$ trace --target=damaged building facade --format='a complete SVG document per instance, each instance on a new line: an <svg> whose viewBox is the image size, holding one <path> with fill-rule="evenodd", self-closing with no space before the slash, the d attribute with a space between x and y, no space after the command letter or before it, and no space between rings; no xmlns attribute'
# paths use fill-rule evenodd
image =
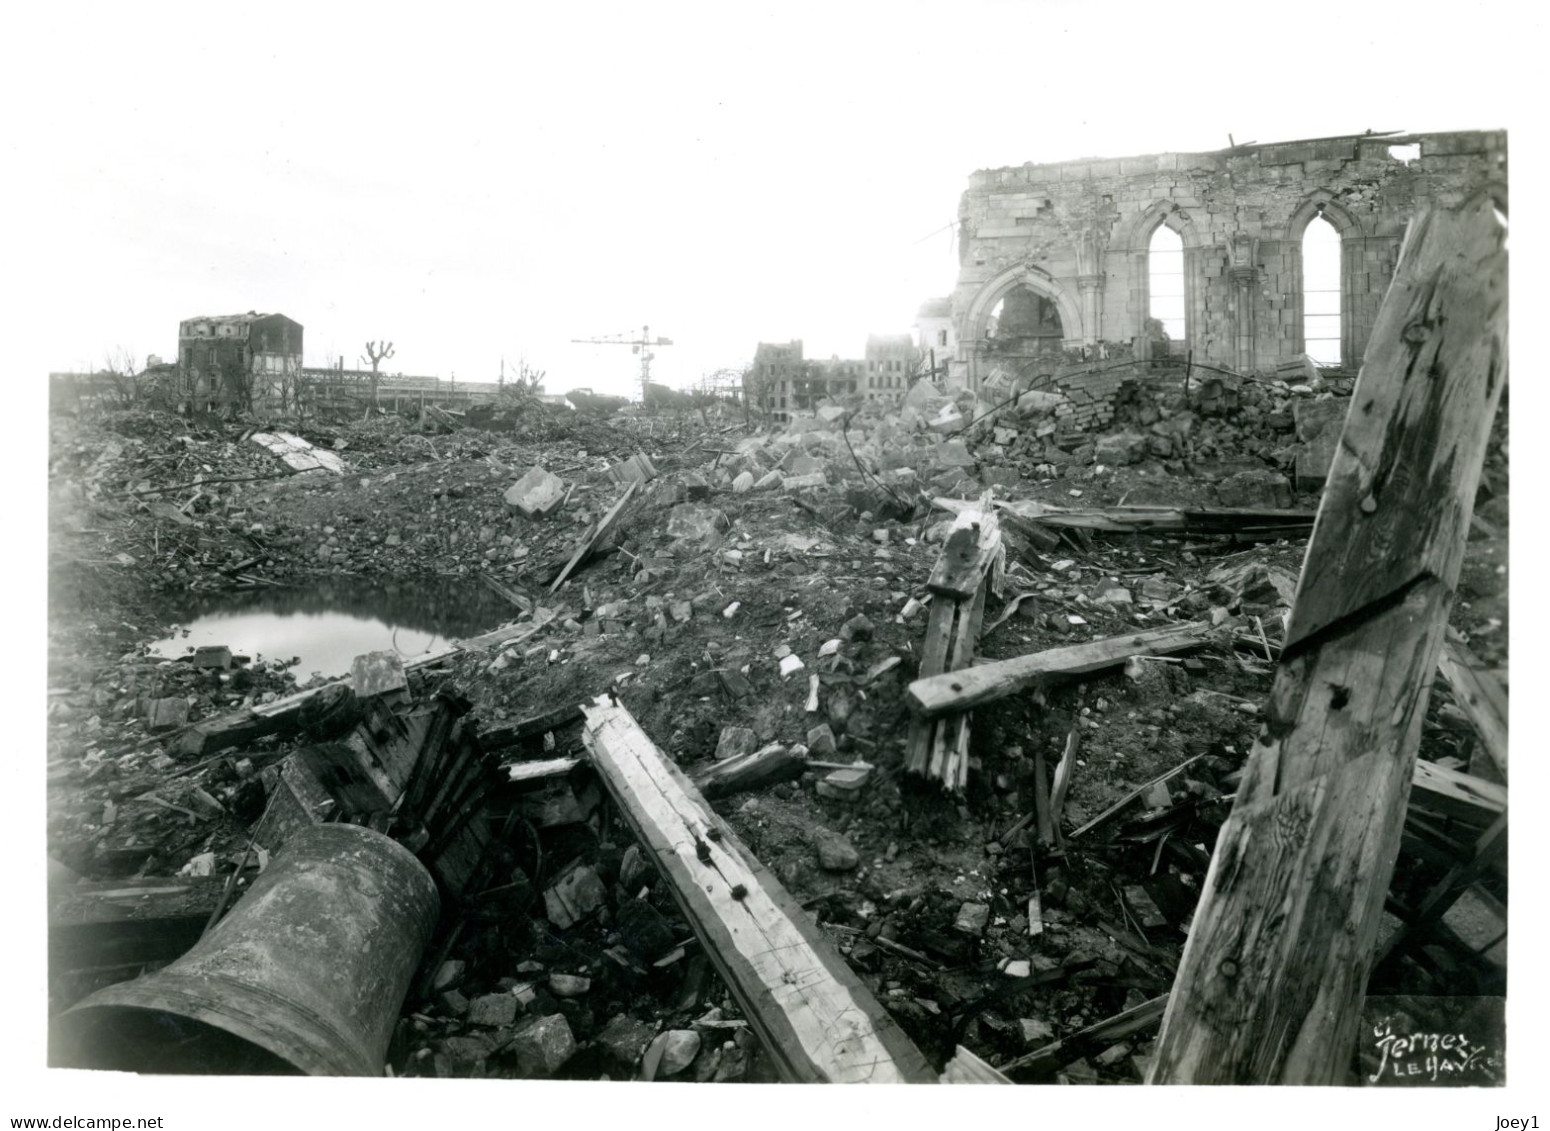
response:
<svg viewBox="0 0 1550 1131"><path fill-rule="evenodd" d="M1506 203L1506 133L1490 131L1402 135L1364 135L1236 147L1211 153L1178 153L990 169L974 173L960 203L960 272L949 302L956 349L947 369L951 383L977 388L998 371L1011 379L1053 373L1064 362L1090 359L1179 357L1240 372L1270 372L1309 353L1319 364L1353 371L1359 367L1380 302L1391 280L1408 221L1419 207L1458 205L1483 194ZM1327 250L1328 269L1313 276L1319 240Z"/></svg>
<svg viewBox="0 0 1550 1131"><path fill-rule="evenodd" d="M178 386L192 403L201 408L228 409L248 408L278 397L285 386L302 372L304 326L280 313L265 314L252 311L243 314L192 317L179 324Z"/></svg>
<svg viewBox="0 0 1550 1131"><path fill-rule="evenodd" d="M901 400L915 374L918 354L910 335L868 335L864 359L805 359L803 342L797 339L784 343L758 343L748 376L755 390L754 399L774 420L787 421L794 412L812 412L824 398L859 394L869 401L895 402Z"/></svg>

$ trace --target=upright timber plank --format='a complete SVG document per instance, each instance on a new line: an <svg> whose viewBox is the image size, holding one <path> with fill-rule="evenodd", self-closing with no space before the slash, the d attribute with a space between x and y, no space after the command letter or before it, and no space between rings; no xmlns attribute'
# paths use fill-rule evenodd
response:
<svg viewBox="0 0 1550 1131"><path fill-rule="evenodd" d="M929 1063L823 937L805 919L804 912L702 798L697 789L657 749L624 707L603 696L586 708L584 738L597 771L633 830L668 878L672 893L785 1079L794 1082L937 1082Z"/></svg>
<svg viewBox="0 0 1550 1131"><path fill-rule="evenodd" d="M1335 1084L1351 1060L1386 894L1396 859L1424 711L1463 554L1488 433L1506 377L1506 236L1489 203L1459 213L1423 212L1413 220L1371 339L1310 542L1262 733L1251 752L1232 812L1221 830L1159 1036L1151 1082Z"/></svg>

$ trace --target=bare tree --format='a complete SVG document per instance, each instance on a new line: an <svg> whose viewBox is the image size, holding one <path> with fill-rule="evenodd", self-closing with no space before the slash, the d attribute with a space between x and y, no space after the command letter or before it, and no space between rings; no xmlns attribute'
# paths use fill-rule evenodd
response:
<svg viewBox="0 0 1550 1131"><path fill-rule="evenodd" d="M372 404L376 404L378 388L380 363L384 360L391 358L395 352L394 343L380 341L374 342L368 340L365 345L366 355L370 362L372 375L371 382Z"/></svg>
<svg viewBox="0 0 1550 1131"><path fill-rule="evenodd" d="M110 379L123 406L128 407L132 406L137 398L136 376L139 370L133 355L127 348L121 346L105 355L103 367L100 372Z"/></svg>

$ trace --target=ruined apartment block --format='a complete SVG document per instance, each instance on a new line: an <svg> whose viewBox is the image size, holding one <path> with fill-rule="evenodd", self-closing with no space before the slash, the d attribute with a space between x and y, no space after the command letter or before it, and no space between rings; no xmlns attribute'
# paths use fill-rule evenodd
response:
<svg viewBox="0 0 1550 1131"><path fill-rule="evenodd" d="M947 374L954 384L977 388L997 371L1014 378L1054 372L1062 362L1099 357L1185 357L1240 372L1270 372L1309 353L1319 365L1354 370L1359 366L1410 217L1422 206L1456 206L1481 194L1506 201L1506 134L1496 131L1349 137L1242 146L1211 153L1175 153L982 170L973 174L960 206L960 273L950 300L951 326L959 338ZM1315 242L1320 239L1329 265L1314 279Z"/></svg>
<svg viewBox="0 0 1550 1131"><path fill-rule="evenodd" d="M868 336L864 359L805 359L801 339L783 343L758 343L750 373L760 391L764 410L778 421L788 421L793 413L812 412L824 398L861 394L867 401L900 402L917 370L919 353L910 334Z"/></svg>
<svg viewBox="0 0 1550 1131"><path fill-rule="evenodd" d="M304 326L281 314L250 313L190 318L179 324L178 386L194 406L215 410L242 409L277 400L285 384L302 372Z"/></svg>

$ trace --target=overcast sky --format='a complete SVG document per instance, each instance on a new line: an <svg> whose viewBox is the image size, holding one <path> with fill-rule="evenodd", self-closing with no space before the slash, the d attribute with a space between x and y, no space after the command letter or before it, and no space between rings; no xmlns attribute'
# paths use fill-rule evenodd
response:
<svg viewBox="0 0 1550 1131"><path fill-rule="evenodd" d="M307 364L356 363L368 337L395 341L394 371L487 380L521 355L549 373L549 387L629 391L638 368L629 348L573 346L569 339L624 334L645 324L676 343L658 350L654 373L671 385L749 360L757 340L805 339L810 356L859 356L868 332L908 332L919 301L951 290L957 266L951 226L970 171L1005 164L1176 150L1384 129L1439 130L1505 126L1490 54L1466 49L1487 32L1450 4L1447 36L1423 4L1392 11L1341 8L1339 25L1235 8L993 3L922 5L807 6L547 5L540 9L351 9L207 5L149 15L137 4L44 14L27 67L35 110L20 138L47 258L27 284L48 301L21 346L29 371L97 367L111 350L173 357L181 318L254 309L282 312L304 323ZM1447 81L1419 81L1384 60L1438 59L1446 40Z"/></svg>

